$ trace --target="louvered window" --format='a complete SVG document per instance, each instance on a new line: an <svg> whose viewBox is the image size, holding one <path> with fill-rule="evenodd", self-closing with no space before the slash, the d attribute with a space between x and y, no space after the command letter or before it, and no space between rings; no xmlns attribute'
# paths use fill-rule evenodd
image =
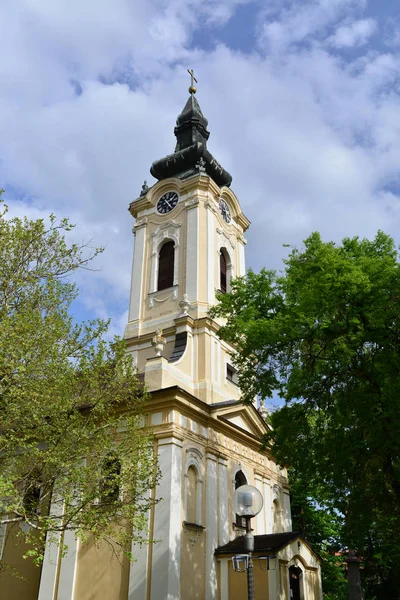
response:
<svg viewBox="0 0 400 600"><path fill-rule="evenodd" d="M220 253L220 291L224 293L226 293L227 289L227 262L225 254L223 250L221 250Z"/></svg>
<svg viewBox="0 0 400 600"><path fill-rule="evenodd" d="M160 290L166 289L173 286L174 278L174 241L169 241L164 243L160 250L159 259L158 280L158 284L157 289Z"/></svg>

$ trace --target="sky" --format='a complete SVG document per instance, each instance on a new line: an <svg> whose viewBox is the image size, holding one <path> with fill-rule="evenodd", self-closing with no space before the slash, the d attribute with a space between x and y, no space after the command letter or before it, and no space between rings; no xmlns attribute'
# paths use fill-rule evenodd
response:
<svg viewBox="0 0 400 600"><path fill-rule="evenodd" d="M46 219L51 212L77 223L72 238L106 248L91 273L78 273L77 280L81 293L75 309L78 318L111 317L111 333L121 335L126 325L133 243L132 220L127 207L139 194L143 180L155 183L148 170L152 162L174 151L174 122L187 100L190 81L186 68L193 68L198 80L197 98L210 126L209 150L233 176L232 187L252 224L247 234L247 265L257 271L262 267L281 269L286 244L298 246L313 231L320 231L325 240L339 241L347 235L373 237L380 228L400 242L400 14L395 0L1 0L0 9L2 28L0 71L0 180L11 214Z"/></svg>

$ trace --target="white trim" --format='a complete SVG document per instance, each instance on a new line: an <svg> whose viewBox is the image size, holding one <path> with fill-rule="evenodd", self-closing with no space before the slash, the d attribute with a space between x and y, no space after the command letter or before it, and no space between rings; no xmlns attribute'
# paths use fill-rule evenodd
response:
<svg viewBox="0 0 400 600"><path fill-rule="evenodd" d="M220 569L220 584L221 582L220 599L223 600L229 600L229 590L228 567L228 561L231 559L219 559Z"/></svg>
<svg viewBox="0 0 400 600"><path fill-rule="evenodd" d="M238 238L238 248L239 258L238 271L237 275L240 276L244 276L246 272L245 265L245 252L244 243L240 240L242 239Z"/></svg>
<svg viewBox="0 0 400 600"><path fill-rule="evenodd" d="M130 562L129 577L128 600L146 600L148 583L149 559L149 544L143 544L141 545L132 543L131 550L132 554L135 559L134 563ZM150 522L150 508L147 513L148 517L148 527ZM147 494L149 498L151 493L149 489L148 490Z"/></svg>
<svg viewBox="0 0 400 600"><path fill-rule="evenodd" d="M217 584L216 561L214 555L215 549L218 543L218 512L217 508L218 504L217 475L217 457L209 451L206 456L207 474L207 487L206 510L207 535L206 542L206 565L205 569L206 577L206 600L217 600Z"/></svg>
<svg viewBox="0 0 400 600"><path fill-rule="evenodd" d="M262 535L266 533L265 526L264 511L260 511L256 517L255 522L256 520L256 535ZM265 505L265 499L263 493L263 487L262 476L258 474L254 474L254 480L255 486L259 491L263 497L263 502Z"/></svg>
<svg viewBox="0 0 400 600"><path fill-rule="evenodd" d="M218 533L218 544L221 545L228 543L229 539L229 525L228 512L229 508L228 497L228 463L227 459L220 456L218 459L218 500L219 514L218 518L219 522Z"/></svg>
<svg viewBox="0 0 400 600"><path fill-rule="evenodd" d="M272 530L273 528L271 520L271 501L270 484L268 479L264 479L263 483L264 493L263 491L264 501L264 508L263 513L264 511L265 528L267 535L273 532Z"/></svg>
<svg viewBox="0 0 400 600"><path fill-rule="evenodd" d="M68 547L67 553L61 559L59 580L58 589L57 600L71 600L74 596L78 556L78 541L73 531L66 531L64 535L64 539L63 543Z"/></svg>
<svg viewBox="0 0 400 600"><path fill-rule="evenodd" d="M6 540L7 528L7 524L0 524L0 562L2 560L5 544Z"/></svg>
<svg viewBox="0 0 400 600"><path fill-rule="evenodd" d="M156 489L156 498L161 499L155 508L154 525L155 536L158 541L153 547L151 571L151 600L159 600L163 597L167 600L180 600L180 581L182 514L182 442L175 437L158 439L158 463L162 477Z"/></svg>
<svg viewBox="0 0 400 600"><path fill-rule="evenodd" d="M143 279L143 275L145 260L145 245L146 223L144 225L135 229L135 236L133 258L130 296L129 317L129 322L140 319L141 309L142 305L143 287L144 283Z"/></svg>
<svg viewBox="0 0 400 600"><path fill-rule="evenodd" d="M213 211L208 206L207 211L207 264L207 295L208 303L212 306L215 302L215 219Z"/></svg>
<svg viewBox="0 0 400 600"><path fill-rule="evenodd" d="M198 267L199 255L198 242L199 234L198 230L199 224L199 206L197 202L191 206L187 206L187 223L186 246L186 292L191 302L198 302Z"/></svg>
<svg viewBox="0 0 400 600"><path fill-rule="evenodd" d="M49 543L50 534L47 534L46 539L44 556L39 587L38 600L53 600L56 591L57 573L57 568L59 560L62 558L62 549L59 544L61 540L61 532L54 534L53 532L51 535L55 542ZM60 496L51 499L50 514L60 514L60 503L63 508L63 502Z"/></svg>
<svg viewBox="0 0 400 600"><path fill-rule="evenodd" d="M284 520L283 524L284 530L285 531L291 531L292 529L292 521L291 512L290 497L289 493L284 492L283 495L283 504L284 516L283 514Z"/></svg>
<svg viewBox="0 0 400 600"><path fill-rule="evenodd" d="M151 273L149 294L157 291L159 260L159 253L162 245L169 240L174 242L174 274L173 285L178 286L179 260L179 252L180 238L181 224L174 221L170 221L157 228L152 234Z"/></svg>

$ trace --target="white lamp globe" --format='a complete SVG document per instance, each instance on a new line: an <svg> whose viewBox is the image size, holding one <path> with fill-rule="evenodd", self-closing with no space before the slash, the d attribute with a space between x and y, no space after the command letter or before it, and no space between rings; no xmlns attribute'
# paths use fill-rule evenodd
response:
<svg viewBox="0 0 400 600"><path fill-rule="evenodd" d="M236 489L233 495L233 504L234 512L239 516L251 518L257 515L262 510L263 504L263 498L261 493L254 486L248 485L243 485Z"/></svg>

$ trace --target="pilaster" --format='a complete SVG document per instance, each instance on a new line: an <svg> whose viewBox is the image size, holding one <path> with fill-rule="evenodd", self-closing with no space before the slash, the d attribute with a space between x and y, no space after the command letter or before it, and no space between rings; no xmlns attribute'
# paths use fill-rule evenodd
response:
<svg viewBox="0 0 400 600"><path fill-rule="evenodd" d="M207 527L206 550L206 567L205 572L206 594L206 600L216 600L217 596L217 582L216 563L214 555L214 551L218 544L218 506L217 469L217 456L209 452L206 455L206 471L207 475L206 494L206 521Z"/></svg>
<svg viewBox="0 0 400 600"><path fill-rule="evenodd" d="M130 297L129 316L129 322L140 319L142 303L143 303L144 270L145 260L146 228L147 222L143 221L136 224L134 228L135 239L134 248L132 272Z"/></svg>
<svg viewBox="0 0 400 600"><path fill-rule="evenodd" d="M158 462L162 477L160 482L156 489L156 498L162 498L155 508L154 525L154 534L158 541L153 548L151 571L151 587L150 600L180 600L180 561L182 518L181 508L182 504L182 440L175 437L166 437L158 440Z"/></svg>

